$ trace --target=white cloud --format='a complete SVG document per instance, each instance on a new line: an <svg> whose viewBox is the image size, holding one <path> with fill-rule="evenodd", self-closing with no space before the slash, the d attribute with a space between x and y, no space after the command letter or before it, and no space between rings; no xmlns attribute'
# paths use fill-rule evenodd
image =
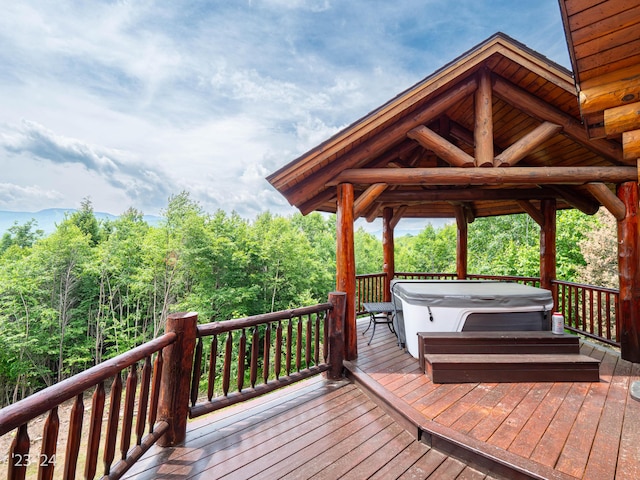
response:
<svg viewBox="0 0 640 480"><path fill-rule="evenodd" d="M461 0L454 10L446 0L407 0L401 3L378 0L274 0L165 2L151 0L92 2L22 0L5 4L0 19L0 147L0 165L5 183L0 208L21 208L19 197L35 209L78 206L83 197L91 196L96 210L120 213L130 206L155 214L165 207L168 196L186 189L209 210L219 208L250 216L268 208L278 212L291 212L287 203L263 178L318 144L500 29L544 54L569 64L556 0L513 4L512 0Z"/></svg>

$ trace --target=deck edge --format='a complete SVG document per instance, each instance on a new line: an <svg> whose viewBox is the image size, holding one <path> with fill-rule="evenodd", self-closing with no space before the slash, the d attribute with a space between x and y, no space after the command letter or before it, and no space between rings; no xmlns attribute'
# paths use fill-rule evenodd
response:
<svg viewBox="0 0 640 480"><path fill-rule="evenodd" d="M344 361L346 377L367 394L372 400L416 439L449 456L459 459L473 468L507 479L544 480L575 480L575 478L546 466L460 433L450 428L429 420L403 400L390 393L352 362Z"/></svg>

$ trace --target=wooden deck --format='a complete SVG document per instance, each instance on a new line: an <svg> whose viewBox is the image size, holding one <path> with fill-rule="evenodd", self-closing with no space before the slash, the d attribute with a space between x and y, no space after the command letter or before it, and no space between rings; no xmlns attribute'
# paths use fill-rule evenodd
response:
<svg viewBox="0 0 640 480"><path fill-rule="evenodd" d="M358 359L350 364L351 376L362 388L382 397L382 405L393 406L395 418L409 429L416 428L416 434L446 452L450 451L461 457L482 462L482 457L490 457L499 465L514 469L510 477L522 472L523 478L635 479L640 478L640 403L630 397L629 384L639 379L640 365L621 360L616 351L582 343L581 352L601 360L599 383L508 383L434 384L421 371L417 360L396 346L395 338L387 329L380 329L370 346L364 337L359 342ZM360 328L366 327L366 322L359 322Z"/></svg>
<svg viewBox="0 0 640 480"><path fill-rule="evenodd" d="M638 479L640 475L640 403L629 396L629 383L639 379L640 366L621 360L618 353L583 343L582 352L602 360L599 383L520 383L434 384L421 372L418 361L397 346L393 334L381 327L368 347L369 336L359 335L359 358L348 364L350 382L329 383L319 376L263 397L190 422L185 445L174 448L154 447L126 476L131 479L250 478L334 479L339 478L492 479L496 478L573 479ZM359 322L360 332L366 327L367 319Z"/></svg>
<svg viewBox="0 0 640 480"><path fill-rule="evenodd" d="M417 479L494 479L469 467L463 462L439 452L416 440L359 389L349 382L330 383L319 376L291 387L191 422L184 446L173 448L155 447L127 473L126 478L138 480L151 479L207 479L230 478L235 480L248 478L331 479L341 478L358 480L366 478L385 480L392 478Z"/></svg>

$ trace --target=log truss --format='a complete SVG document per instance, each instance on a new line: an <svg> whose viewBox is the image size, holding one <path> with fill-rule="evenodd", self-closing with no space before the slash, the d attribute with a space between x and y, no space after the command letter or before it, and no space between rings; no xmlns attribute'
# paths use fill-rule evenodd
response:
<svg viewBox="0 0 640 480"><path fill-rule="evenodd" d="M505 36L498 34L330 139L267 178L284 196L304 214L318 210L336 213L337 203L336 185L349 182L354 188L354 218L374 219L383 217L385 209L390 208L396 218L401 211L402 217L459 217L459 202L464 202L469 218L527 212L539 223L542 214L541 201L554 198L557 209L576 208L591 215L602 205L619 218L623 217L623 208L615 193L615 185L637 178L637 161L625 157L620 139L592 138L583 124L573 82L569 72Z"/></svg>

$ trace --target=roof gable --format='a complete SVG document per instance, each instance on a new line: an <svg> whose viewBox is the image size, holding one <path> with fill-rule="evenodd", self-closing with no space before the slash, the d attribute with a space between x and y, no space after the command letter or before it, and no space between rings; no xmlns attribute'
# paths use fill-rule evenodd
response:
<svg viewBox="0 0 640 480"><path fill-rule="evenodd" d="M567 188L565 196L546 186L507 181L500 185L470 182L454 185L389 183L384 180L391 172L407 174L425 169L468 168L468 175L490 173L485 167L611 166L624 164L619 144L605 140L590 142L581 124L574 84L570 72L499 32L268 177L269 182L304 214L315 210L336 212L335 185L348 171L369 169L378 176L367 176L367 181L354 182L356 197L360 199L356 214L371 219L381 215L384 207L401 208L405 217L454 217L456 205L464 201L472 217L529 211L528 201L551 197L560 198L559 208L567 208L580 202L583 210L593 212L600 205L592 195L580 191L580 187Z"/></svg>

